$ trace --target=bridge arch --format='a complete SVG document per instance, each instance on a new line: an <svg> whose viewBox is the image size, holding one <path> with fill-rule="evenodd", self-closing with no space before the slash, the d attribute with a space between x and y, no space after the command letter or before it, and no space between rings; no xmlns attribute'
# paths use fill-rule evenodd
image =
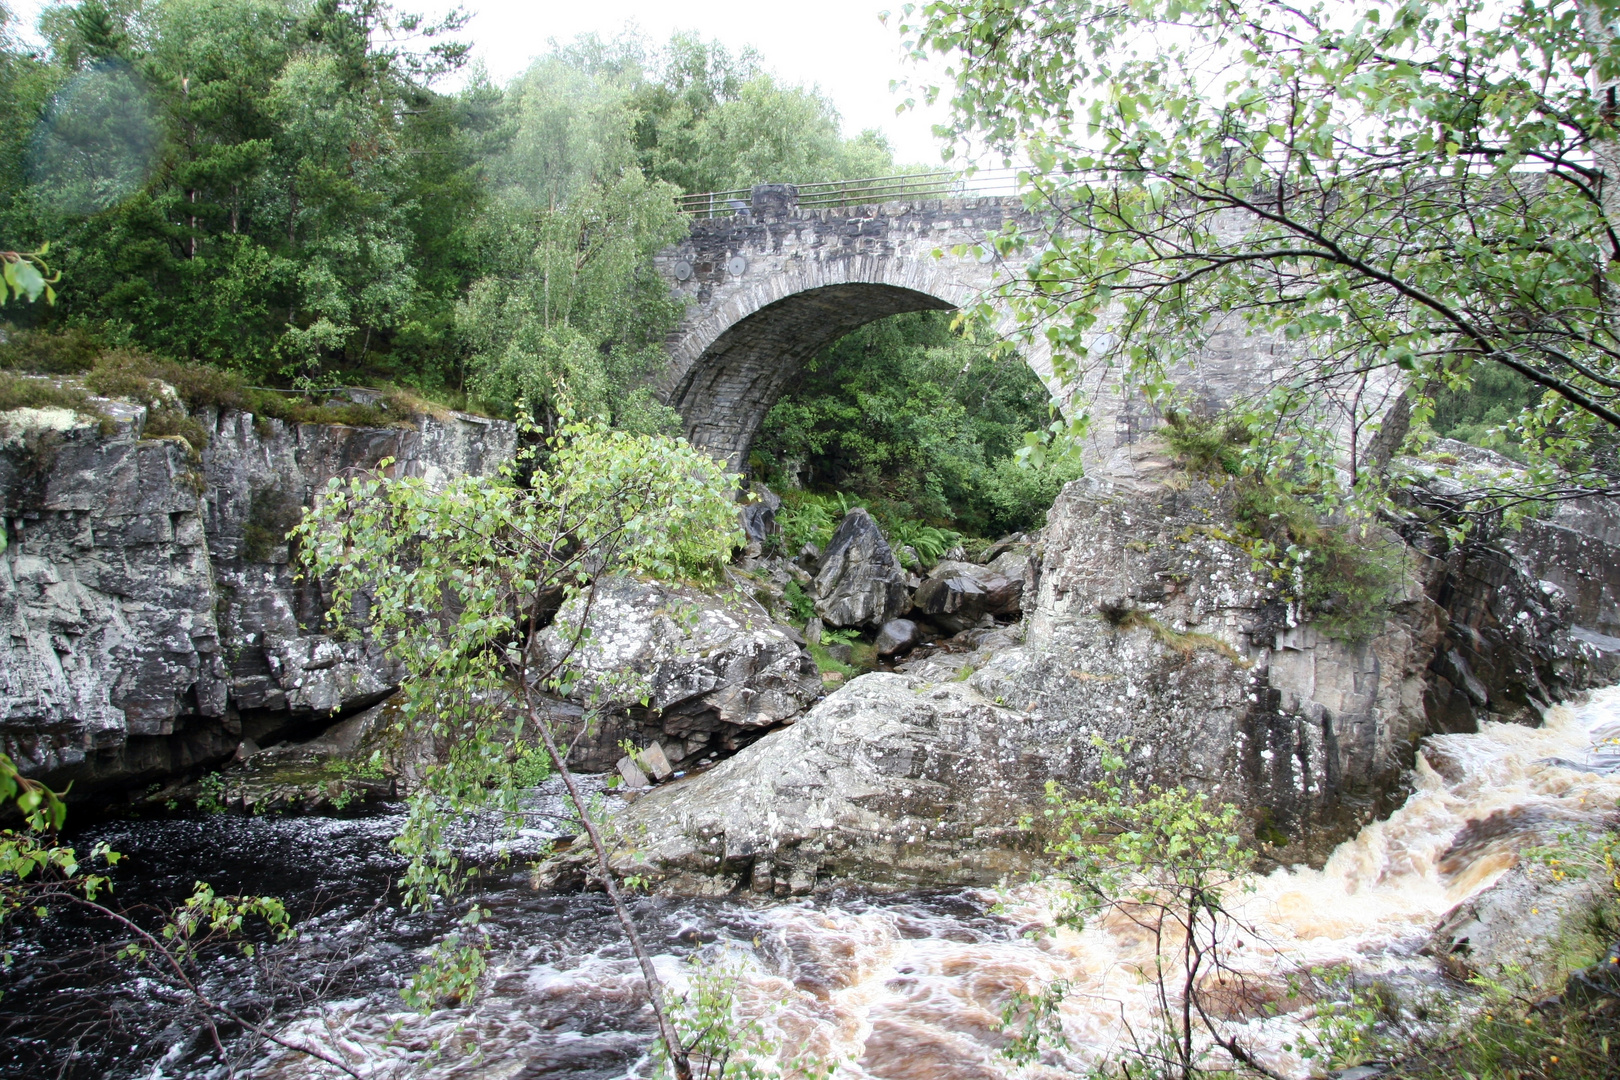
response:
<svg viewBox="0 0 1620 1080"><path fill-rule="evenodd" d="M979 302L1006 269L993 258L947 254L956 245L976 245L1023 209L1017 200L989 198L890 203L855 207L805 208L781 198L761 200L757 189L753 207L726 217L694 219L689 237L659 255L656 268L689 304L684 319L667 343L671 362L659 395L682 416L688 438L741 472L765 416L812 356L861 325L902 312L959 308ZM1038 346L1026 359L1054 391L1049 357Z"/></svg>
<svg viewBox="0 0 1620 1080"><path fill-rule="evenodd" d="M861 325L903 312L954 309L974 301L976 295L929 267L906 261L857 259L808 265L799 273L774 275L723 305L672 347L671 388L667 402L683 416L689 439L722 454L734 467L740 467L766 415L811 357Z"/></svg>

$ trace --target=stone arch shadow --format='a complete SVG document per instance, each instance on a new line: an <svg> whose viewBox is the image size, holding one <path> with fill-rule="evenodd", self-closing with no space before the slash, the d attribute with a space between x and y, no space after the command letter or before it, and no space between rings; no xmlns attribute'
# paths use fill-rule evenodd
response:
<svg viewBox="0 0 1620 1080"><path fill-rule="evenodd" d="M900 313L927 310L953 310L980 302L988 282L975 280L976 265L931 257L898 257L892 254L807 263L765 275L687 323L670 345L671 364L664 401L682 415L688 439L726 462L733 471L743 472L752 443L767 414L810 358L859 326ZM1053 384L1049 357L1039 344L1024 351L1027 362L1050 388Z"/></svg>

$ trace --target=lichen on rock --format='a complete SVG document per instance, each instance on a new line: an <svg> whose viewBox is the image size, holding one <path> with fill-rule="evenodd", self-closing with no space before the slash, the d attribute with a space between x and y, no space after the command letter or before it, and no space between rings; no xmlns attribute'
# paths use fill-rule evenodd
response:
<svg viewBox="0 0 1620 1080"><path fill-rule="evenodd" d="M620 739L659 740L672 761L682 760L710 747L733 749L760 731L797 718L819 694L821 683L814 664L791 631L775 623L761 606L740 593L717 595L686 586L611 576L597 580L588 599L583 595L562 606L552 627L540 634L539 647L548 666L566 659L580 676L573 695L578 702L598 697L613 706L599 726L575 739L572 759L578 767L606 770L618 759ZM588 623L590 636L573 647L574 632L581 623Z"/></svg>

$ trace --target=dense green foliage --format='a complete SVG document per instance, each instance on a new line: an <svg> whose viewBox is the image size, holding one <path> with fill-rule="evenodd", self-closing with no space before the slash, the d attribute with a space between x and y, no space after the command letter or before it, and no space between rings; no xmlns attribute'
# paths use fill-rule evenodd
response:
<svg viewBox="0 0 1620 1080"><path fill-rule="evenodd" d="M950 314L929 311L894 316L854 331L815 357L768 415L751 459L755 470L778 490L802 486L810 495L790 495L787 518L792 540L823 543L848 505L869 506L896 543L955 542L920 531L923 524L987 537L1039 526L1063 482L1078 474L1074 467L1021 468L1013 459L1026 431L1044 426L1050 413L1048 393L1036 375L1016 357L1000 358L952 330ZM845 493L835 507L814 496L834 492ZM931 563L942 552L923 553Z"/></svg>
<svg viewBox="0 0 1620 1080"><path fill-rule="evenodd" d="M1518 447L1520 439L1515 420L1524 409L1534 407L1541 394L1536 388L1510 371L1497 367L1487 367L1479 370L1471 382L1464 386L1442 388L1433 395L1433 413L1429 423L1437 435L1496 449L1522 459L1523 453Z"/></svg>
<svg viewBox="0 0 1620 1080"><path fill-rule="evenodd" d="M669 425L642 389L677 309L651 275L646 258L684 230L670 200L675 193L775 180L829 179L890 169L889 150L874 133L847 140L824 96L775 81L756 60L683 36L656 50L633 38L558 46L505 88L475 74L455 93L434 86L465 62L458 14L432 24L375 0L86 0L47 11L43 56L0 36L0 244L23 251L50 239L51 273L60 268L66 289L58 305L14 312L23 323L82 329L104 347L133 347L169 360L204 361L240 372L248 384L317 387L347 381L392 382L506 412L524 395L538 414L555 423L559 383L579 409L642 431ZM39 266L6 261L33 291Z"/></svg>
<svg viewBox="0 0 1620 1080"><path fill-rule="evenodd" d="M1530 490L1614 486L1620 429L1620 238L1613 195L1620 47L1615 0L1528 0L1503 6L1482 0L1317 2L1300 6L1245 0L1076 1L975 0L908 5L903 19L917 53L950 56L952 132L1029 162L1030 207L1048 213L1050 228L1007 231L997 244L1030 268L1004 295L1031 331L1046 334L1066 375L1093 390L1120 382L1160 400L1172 394L1176 366L1203 347L1220 323L1303 343L1272 393L1249 403L1257 438L1245 452L1271 470L1311 468L1329 480L1342 452L1334 431L1352 431L1348 464L1354 494L1379 491L1375 434L1405 385L1419 433L1439 391L1467 391L1488 374L1505 374L1521 388L1501 399L1513 440L1533 467Z"/></svg>
<svg viewBox="0 0 1620 1080"><path fill-rule="evenodd" d="M43 330L0 346L0 367L90 375L93 390L150 396L152 379L169 382L185 405L243 406L265 417L391 422L398 410L336 403L318 389L348 382L407 386L436 399L510 415L523 403L548 433L567 407L636 433L673 432L679 421L649 391L680 310L648 259L687 228L672 199L677 193L880 174L895 166L876 132L846 139L826 97L776 81L755 57L682 35L656 49L632 36L557 45L504 87L475 74L453 94L433 87L465 60L456 18L428 25L377 0L85 0L48 13L42 57L0 40L0 73L8 88L0 114L0 236L23 248L46 238L69 287L56 307L18 313ZM779 483L793 470L814 498L838 490L867 505L918 550L949 547L958 534L993 534L1035 526L1071 468L1019 469L1012 459L1023 433L1048 421L1047 393L1022 364L995 361L930 312L867 327L821 355L767 423L760 458ZM6 401L67 404L83 395L8 379ZM175 412L153 430L203 441ZM270 394L262 386L302 388L306 397Z"/></svg>

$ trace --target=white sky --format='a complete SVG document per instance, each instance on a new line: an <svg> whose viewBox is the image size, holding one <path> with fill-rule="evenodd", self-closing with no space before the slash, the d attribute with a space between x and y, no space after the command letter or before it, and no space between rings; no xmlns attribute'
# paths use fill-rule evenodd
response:
<svg viewBox="0 0 1620 1080"><path fill-rule="evenodd" d="M565 41L592 30L608 38L632 24L656 45L678 30L694 31L703 37L719 39L735 51L752 44L769 68L790 83L818 85L842 113L846 135L876 127L889 138L899 163L933 164L940 162L940 145L930 132L933 124L944 119L944 109L895 114L902 96L890 92L890 80L916 74L902 59L896 15L885 27L878 14L887 8L898 12L902 0L823 0L795 5L775 0L464 0L463 5L474 17L461 35L498 82L519 73L532 57L546 51L549 38ZM46 5L42 0L13 0L18 29L31 28ZM400 8L434 13L449 5L439 0L400 0Z"/></svg>
<svg viewBox="0 0 1620 1080"><path fill-rule="evenodd" d="M843 116L846 134L875 127L889 136L899 162L933 164L940 160L939 145L930 127L944 118L942 109L926 116L920 109L896 116L895 108L904 96L890 93L890 81L916 72L902 60L897 20L901 0L820 0L814 3L788 3L776 0L614 0L600 3L551 0L469 0L465 5L474 17L463 34L498 81L520 72L532 56L545 51L548 37L564 41L591 30L609 38L631 23L656 44L666 40L677 30L695 31L704 38L717 38L735 51L752 44L770 69L789 82L817 86L832 99ZM879 13L888 8L897 12L885 27Z"/></svg>

